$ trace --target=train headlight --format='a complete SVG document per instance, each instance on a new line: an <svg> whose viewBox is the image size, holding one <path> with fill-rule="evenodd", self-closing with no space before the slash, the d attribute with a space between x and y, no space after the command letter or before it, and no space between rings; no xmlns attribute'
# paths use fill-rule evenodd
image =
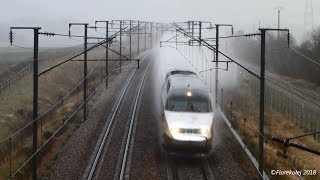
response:
<svg viewBox="0 0 320 180"><path fill-rule="evenodd" d="M181 132L179 128L174 127L170 128L171 135L172 134L177 134Z"/></svg>
<svg viewBox="0 0 320 180"><path fill-rule="evenodd" d="M203 127L199 129L201 130L200 131L201 135L207 136L209 133L209 128Z"/></svg>

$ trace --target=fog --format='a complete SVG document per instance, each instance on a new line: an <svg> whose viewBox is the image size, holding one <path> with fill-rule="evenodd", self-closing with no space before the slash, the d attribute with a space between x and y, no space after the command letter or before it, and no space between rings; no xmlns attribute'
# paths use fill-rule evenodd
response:
<svg viewBox="0 0 320 180"><path fill-rule="evenodd" d="M96 0L87 1L83 0L70 0L66 1L60 0L46 2L39 0L30 0L26 1L16 0L3 0L0 7L0 46L8 46L8 34L10 26L40 26L46 31L61 33L67 33L68 22L87 22L91 23L97 20L126 19L136 19L149 21L164 22L195 20L203 20L210 21L214 23L229 23L234 24L236 29L241 29L247 32L251 32L257 30L259 26L259 20L262 27L277 27L277 13L274 8L280 5L285 8L281 13L281 27L286 27L291 29L293 34L298 40L302 39L305 33L304 22L305 0L226 0L222 1L214 0L202 0L198 1L190 0L134 0L120 0L116 1ZM314 26L320 26L320 1L313 1L314 22ZM18 32L27 37L19 37L23 43L31 40L30 33L24 32ZM50 42L53 44L42 44L45 46L54 46L63 44L61 42Z"/></svg>
<svg viewBox="0 0 320 180"><path fill-rule="evenodd" d="M206 48L200 48L197 46L192 47L186 46L178 46L178 50L176 49L175 44L166 43L162 43L162 47L158 48L154 48L154 53L156 66L156 70L154 71L156 79L155 85L159 91L164 83L166 74L173 70L188 70L197 73L212 94L214 94L215 78L215 64L210 61L214 60L213 58L213 52ZM238 85L238 79L237 75L239 70L235 64L231 63L229 64L228 71L226 71L226 63L219 63L219 84L225 88L236 88ZM162 37L161 41L165 41L173 37L175 35L170 33L165 33ZM221 56L220 57L221 60L228 60ZM185 38L180 38L178 39L182 40ZM223 45L221 49L224 49ZM162 92L156 92L157 94Z"/></svg>

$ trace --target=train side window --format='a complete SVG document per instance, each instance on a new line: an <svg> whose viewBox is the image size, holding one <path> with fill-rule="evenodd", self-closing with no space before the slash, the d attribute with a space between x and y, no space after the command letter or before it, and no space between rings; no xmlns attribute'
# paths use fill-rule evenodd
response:
<svg viewBox="0 0 320 180"><path fill-rule="evenodd" d="M167 93L168 92L170 88L170 84L171 84L169 80L168 82L167 87L166 91L167 89Z"/></svg>

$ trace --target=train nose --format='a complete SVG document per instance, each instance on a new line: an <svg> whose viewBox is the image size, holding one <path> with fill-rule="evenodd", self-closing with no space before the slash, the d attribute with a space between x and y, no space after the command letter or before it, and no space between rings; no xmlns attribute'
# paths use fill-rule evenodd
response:
<svg viewBox="0 0 320 180"><path fill-rule="evenodd" d="M202 128L170 128L171 135L172 135L174 139L178 140L187 141L204 141L208 139L209 137L210 129L205 127L200 127Z"/></svg>
<svg viewBox="0 0 320 180"><path fill-rule="evenodd" d="M211 138L209 138L202 136L191 134L186 133L184 134L180 134L173 137L171 137L167 135L165 135L164 140L164 144L167 150L171 151L180 152L207 152L210 150L211 144Z"/></svg>
<svg viewBox="0 0 320 180"><path fill-rule="evenodd" d="M188 151L193 150L197 152L203 152L203 150L210 149L212 142L211 144L212 125L213 113L201 113L179 112L175 112L165 111L165 120L163 124L164 130L164 144L168 149L177 150Z"/></svg>
<svg viewBox="0 0 320 180"><path fill-rule="evenodd" d="M195 152L208 152L211 146L211 136L209 135L210 131L206 129L197 128L195 129L187 129L179 128L181 129L176 128L171 130L171 135L166 134L164 138L166 148L172 151Z"/></svg>

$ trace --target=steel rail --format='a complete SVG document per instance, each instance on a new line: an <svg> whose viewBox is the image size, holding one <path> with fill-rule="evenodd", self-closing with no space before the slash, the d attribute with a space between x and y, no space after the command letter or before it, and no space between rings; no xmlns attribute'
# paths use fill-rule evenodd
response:
<svg viewBox="0 0 320 180"><path fill-rule="evenodd" d="M172 159L168 159L171 157L166 157L167 170L168 180L178 180L178 169L176 165L174 163ZM168 156L168 155L169 154L165 155Z"/></svg>
<svg viewBox="0 0 320 180"><path fill-rule="evenodd" d="M300 87L298 87L287 82L282 81L284 80L279 80L279 79L272 76L272 74L269 75L269 73L265 76L267 76L271 79L273 79L278 82L288 86L293 89L299 91L301 93L308 95L309 97L317 100L320 101L320 97L319 97L315 94L313 93L315 92L310 91L307 89L300 89Z"/></svg>
<svg viewBox="0 0 320 180"><path fill-rule="evenodd" d="M90 169L89 175L88 175L87 179L90 180L92 179L94 174L96 170L97 165L100 159L101 154L105 144L106 140L109 135L110 131L117 113L118 113L120 105L121 104L125 94L133 77L136 72L136 70L134 70L131 75L129 79L127 81L121 93L114 110L110 119L108 122L107 128L105 132L103 132L103 138L99 146L99 148L97 153L95 156L94 161Z"/></svg>
<svg viewBox="0 0 320 180"><path fill-rule="evenodd" d="M315 92L310 91L307 89L300 89L302 88L289 83L282 80L275 76L279 76L278 74L270 73L271 72L266 72L266 77L265 79L271 83L293 94L314 105L318 107L320 107L320 104L317 103L312 100L316 100L320 102L320 97L313 93ZM254 70L252 71L256 73L258 71L256 67L254 66L253 66L248 67ZM287 86L292 89L292 90L287 89L289 88L287 88L283 86ZM296 92L292 91L293 90L296 90ZM307 96L309 97L306 97ZM309 98L311 99L308 99Z"/></svg>
<svg viewBox="0 0 320 180"><path fill-rule="evenodd" d="M296 87L284 82L282 82L279 80L268 75L265 75L270 78L266 78L266 80L275 85L278 87L279 87L285 91L286 91L313 105L317 107L318 108L320 108L320 104L319 104L316 102L313 101L315 100L319 101L319 98L314 96L309 93L308 93L305 91L303 91L297 87ZM283 86L287 86L291 88L291 90L285 87ZM302 94L304 94L310 97L307 97ZM296 92L293 91L295 90ZM272 79L274 80L271 80Z"/></svg>
<svg viewBox="0 0 320 180"><path fill-rule="evenodd" d="M201 162L201 164L198 164L191 168L198 169L199 169L200 173L202 176L204 180L214 180L214 177L212 172L211 167L209 163L208 157L204 156L203 157L199 157ZM171 180L176 180L181 179L181 177L179 178L178 168L179 164L178 164L172 159L168 159L168 156L167 159L166 158L168 168L167 171L168 179Z"/></svg>
<svg viewBox="0 0 320 180"><path fill-rule="evenodd" d="M141 92L143 84L144 84L146 75L149 70L150 66L152 61L150 61L143 75L141 82L139 86L138 93L137 93L135 101L134 106L133 112L131 117L129 129L126 141L125 152L124 150L123 158L121 166L121 169L119 179L122 180L124 179L126 165L128 154L130 143L132 133L133 125L137 111L138 104L140 97Z"/></svg>
<svg viewBox="0 0 320 180"><path fill-rule="evenodd" d="M209 165L209 161L207 157L203 157L202 160L201 166L203 175L204 177L204 179L208 180L212 180L214 179L210 164Z"/></svg>
<svg viewBox="0 0 320 180"><path fill-rule="evenodd" d="M130 77L127 81L122 91L115 107L112 114L110 119L108 122L106 130L103 133L103 138L99 145L98 151L97 152L94 158L94 160L90 168L90 170L87 178L85 179L89 180L93 179L94 173L96 172L98 163L102 154L102 151L104 147L111 130L113 124L117 114L120 108L120 104L122 103L125 94L128 89L130 83L133 77L137 71L137 69L135 69L132 73ZM146 58L148 54L144 57L144 59Z"/></svg>

